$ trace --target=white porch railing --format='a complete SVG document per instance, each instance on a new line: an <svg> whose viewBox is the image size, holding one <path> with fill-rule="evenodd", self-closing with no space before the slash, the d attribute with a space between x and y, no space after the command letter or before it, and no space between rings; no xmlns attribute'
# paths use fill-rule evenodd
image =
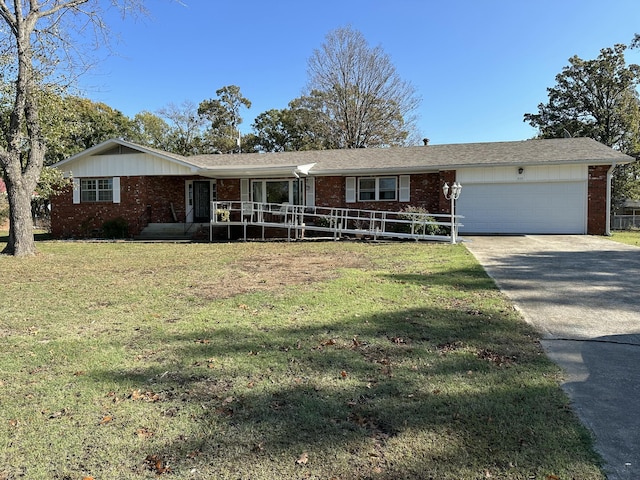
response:
<svg viewBox="0 0 640 480"><path fill-rule="evenodd" d="M462 216L443 214L367 210L344 208L314 207L286 204L269 204L253 202L212 202L210 229L210 240L213 240L213 228L228 226L228 238L231 233L231 226L243 226L243 238L247 240L247 227L252 226L262 227L262 239L265 239L265 228L279 228L287 231L287 240L304 238L305 234L311 232L323 233L336 239L346 236L361 236L375 239L382 238L392 238L457 242L458 230Z"/></svg>

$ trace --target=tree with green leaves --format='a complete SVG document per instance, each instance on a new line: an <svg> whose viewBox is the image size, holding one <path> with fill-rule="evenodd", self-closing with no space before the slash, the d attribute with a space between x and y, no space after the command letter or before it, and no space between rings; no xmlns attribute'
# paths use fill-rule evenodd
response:
<svg viewBox="0 0 640 480"><path fill-rule="evenodd" d="M338 148L337 143L332 142L333 136L329 127L330 123L329 119L322 108L322 101L313 95L298 98L291 101L286 109L272 109L257 116L252 125L255 137L253 144L256 150L270 152L310 150L317 150L333 148Z"/></svg>
<svg viewBox="0 0 640 480"><path fill-rule="evenodd" d="M316 112L325 116L332 140L339 148L356 148L406 145L415 143L417 136L415 129L415 112L420 102L412 85L401 78L391 60L380 46L371 48L361 32L348 27L343 27L329 32L322 46L314 51L308 62L308 96L319 102L321 106Z"/></svg>
<svg viewBox="0 0 640 480"><path fill-rule="evenodd" d="M627 65L624 54L627 47L619 43L611 48L603 48L595 60L584 60L577 56L570 57L569 64L555 77L556 85L547 89L548 93L548 102L538 104L538 113L525 113L523 120L539 130L539 138L589 137L609 146L636 157L640 154L640 100L636 88L640 83L640 66L635 64ZM640 198L640 169L637 162L630 165L617 167L613 181L613 204L615 208L621 204L624 198Z"/></svg>
<svg viewBox="0 0 640 480"><path fill-rule="evenodd" d="M147 111L142 111L135 115L133 120L135 132L132 141L145 146L167 151L172 151L172 146L170 141L171 135L171 126L162 118L158 115Z"/></svg>
<svg viewBox="0 0 640 480"><path fill-rule="evenodd" d="M76 96L62 96L49 95L46 102L41 102L42 120L42 127L47 149L45 165L49 165L96 145L106 140L113 138L134 139L136 134L135 123L128 117L118 110L114 109L102 102L95 102L89 99Z"/></svg>
<svg viewBox="0 0 640 480"><path fill-rule="evenodd" d="M547 89L549 102L538 104L538 114L526 113L523 120L538 129L542 138L560 138L564 136L587 136L613 147L635 148L633 134L633 125L637 120L639 110L638 95L635 88L640 82L640 66L635 64L627 65L624 54L627 46L618 44L611 48L603 48L596 60L584 60L577 56L570 57L569 63L556 78L556 85Z"/></svg>
<svg viewBox="0 0 640 480"><path fill-rule="evenodd" d="M31 197L36 188L45 159L46 139L43 130L39 100L40 91L56 91L55 85L68 84L69 78L62 79L63 72L76 72L77 62L83 60L77 56L87 50L79 42L88 26L93 26L96 34L91 40L107 40L104 19L104 8L119 7L128 12L142 7L142 0L115 0L108 2L97 0L0 0L0 36L3 46L3 59L8 61L2 70L2 80L5 85L12 85L9 118L0 149L0 166L6 186L10 212L9 218L10 222L9 239L3 253L19 256L32 255L36 252L31 213Z"/></svg>
<svg viewBox="0 0 640 480"><path fill-rule="evenodd" d="M243 120L240 114L241 108L251 108L251 102L241 94L240 87L233 85L229 85L216 90L216 96L219 98L205 100L201 102L198 108L198 114L210 123L205 135L207 144L212 151L223 153L232 153L240 151L241 147L240 140L240 133L238 129Z"/></svg>

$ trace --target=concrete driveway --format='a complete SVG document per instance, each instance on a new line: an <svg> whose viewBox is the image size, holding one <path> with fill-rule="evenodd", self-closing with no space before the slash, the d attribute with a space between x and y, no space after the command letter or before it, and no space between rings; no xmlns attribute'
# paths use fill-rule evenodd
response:
<svg viewBox="0 0 640 480"><path fill-rule="evenodd" d="M487 236L465 237L466 246L528 321L541 330L545 352L565 371L563 387L570 397L577 415L595 433L596 448L605 461L605 470L610 480L640 479L640 248L624 245L601 237L579 236L530 235L526 236Z"/></svg>

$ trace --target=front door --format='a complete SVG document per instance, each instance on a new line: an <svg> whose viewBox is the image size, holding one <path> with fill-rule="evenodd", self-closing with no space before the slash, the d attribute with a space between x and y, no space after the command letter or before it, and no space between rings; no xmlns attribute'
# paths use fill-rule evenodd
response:
<svg viewBox="0 0 640 480"><path fill-rule="evenodd" d="M209 222L211 218L211 185L209 181L193 181L194 218L193 221L196 223L202 223Z"/></svg>

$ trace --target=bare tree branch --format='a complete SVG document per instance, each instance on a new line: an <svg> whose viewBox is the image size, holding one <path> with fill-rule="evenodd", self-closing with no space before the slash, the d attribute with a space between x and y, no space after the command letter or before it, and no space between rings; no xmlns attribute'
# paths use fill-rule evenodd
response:
<svg viewBox="0 0 640 480"><path fill-rule="evenodd" d="M46 147L41 127L38 102L39 92L51 88L60 72L62 59L67 71L73 72L78 64L83 64L84 52L77 44L79 36L72 40L70 32L75 31L82 34L87 27L93 28L97 46L107 44L109 39L104 21L104 0L14 0L10 3L6 0L0 0L0 19L8 30L0 30L0 40L5 47L3 79L6 91L11 91L13 96L9 124L4 134L5 142L0 144L0 169L6 184L10 208L10 224L9 241L3 252L19 256L32 254L36 251L32 233L30 200L43 166ZM107 5L120 8L122 12L128 14L134 11L143 12L143 0L111 0Z"/></svg>

